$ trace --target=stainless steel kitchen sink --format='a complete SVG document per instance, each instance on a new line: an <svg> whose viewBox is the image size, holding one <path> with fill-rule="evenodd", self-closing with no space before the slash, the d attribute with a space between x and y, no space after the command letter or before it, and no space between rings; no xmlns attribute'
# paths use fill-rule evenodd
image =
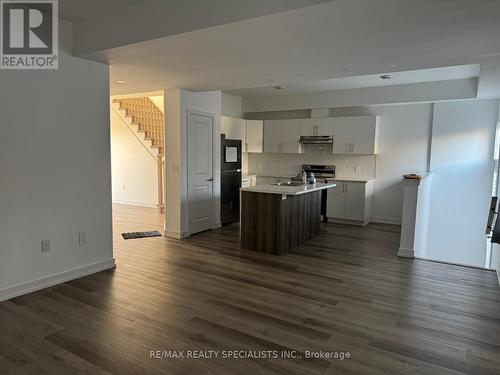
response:
<svg viewBox="0 0 500 375"><path fill-rule="evenodd" d="M283 186L301 186L305 184L303 182L295 181L281 181L283 182L275 183L274 183L270 185Z"/></svg>

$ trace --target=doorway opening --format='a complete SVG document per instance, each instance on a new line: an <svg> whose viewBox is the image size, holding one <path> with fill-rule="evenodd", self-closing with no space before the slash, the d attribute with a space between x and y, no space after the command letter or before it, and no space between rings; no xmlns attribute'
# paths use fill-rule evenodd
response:
<svg viewBox="0 0 500 375"><path fill-rule="evenodd" d="M112 197L114 206L132 206L139 207L145 210L156 210L159 221L163 221L165 213L164 194L165 140L164 103L163 91L157 93L122 95L111 97L110 104L112 178ZM158 229L144 226L144 228L129 228L133 231L138 231Z"/></svg>

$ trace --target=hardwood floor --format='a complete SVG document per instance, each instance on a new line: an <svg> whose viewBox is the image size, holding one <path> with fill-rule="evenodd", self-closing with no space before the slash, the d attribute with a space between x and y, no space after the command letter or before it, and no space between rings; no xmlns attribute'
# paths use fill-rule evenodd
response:
<svg viewBox="0 0 500 375"><path fill-rule="evenodd" d="M323 223L321 234L300 247L292 254L279 257L238 249L238 226L231 226L197 235L182 241L160 238L123 241L120 232L161 229L161 219L154 209L116 206L114 212L116 270L104 272L0 303L0 374L374 374L500 374L500 289L494 272L396 257L400 227L376 224L363 228ZM161 359L149 358L152 350L220 350L226 350L269 351L295 350L304 356L307 351L349 351L351 359Z"/></svg>

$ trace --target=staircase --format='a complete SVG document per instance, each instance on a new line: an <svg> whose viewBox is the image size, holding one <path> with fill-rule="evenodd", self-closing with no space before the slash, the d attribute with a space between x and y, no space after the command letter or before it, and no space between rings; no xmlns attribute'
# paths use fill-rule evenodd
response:
<svg viewBox="0 0 500 375"><path fill-rule="evenodd" d="M136 132L142 134L143 141L148 144L154 156L163 156L165 151L164 124L164 115L148 97L138 97L134 98L114 99L113 102L124 118L127 119Z"/></svg>
<svg viewBox="0 0 500 375"><path fill-rule="evenodd" d="M158 197L158 209L160 213L164 213L164 207L163 177L165 146L164 115L153 102L149 97L135 97L133 98L124 98L114 99L112 109L116 111L122 120L136 136L138 139L149 152L156 161L157 169Z"/></svg>

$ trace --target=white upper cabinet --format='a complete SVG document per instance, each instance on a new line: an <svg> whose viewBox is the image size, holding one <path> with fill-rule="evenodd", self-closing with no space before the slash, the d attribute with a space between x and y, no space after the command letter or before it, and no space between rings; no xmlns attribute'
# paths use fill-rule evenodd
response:
<svg viewBox="0 0 500 375"><path fill-rule="evenodd" d="M281 124L282 120L270 120L264 122L264 152L268 153L272 153L281 152L282 147L281 138Z"/></svg>
<svg viewBox="0 0 500 375"><path fill-rule="evenodd" d="M232 139L241 140L243 145L245 144L246 121L243 119L236 118L224 116L221 116L221 133L225 134L225 139Z"/></svg>
<svg viewBox="0 0 500 375"><path fill-rule="evenodd" d="M377 116L367 116L363 117L358 117L359 120L356 124L354 136L354 153L361 154L378 154L378 148L379 128L380 118Z"/></svg>
<svg viewBox="0 0 500 375"><path fill-rule="evenodd" d="M299 153L300 121L298 120L268 120L264 122L264 152Z"/></svg>
<svg viewBox="0 0 500 375"><path fill-rule="evenodd" d="M246 120L246 142L244 145L244 152L263 153L263 129L264 125L262 120Z"/></svg>
<svg viewBox="0 0 500 375"><path fill-rule="evenodd" d="M300 122L300 135L303 136L312 136L316 135L316 128L317 122L316 124L316 119L301 119Z"/></svg>
<svg viewBox="0 0 500 375"><path fill-rule="evenodd" d="M281 132L282 148L281 152L286 153L300 153L300 146L299 142L300 134L300 124L299 120L283 120L281 128Z"/></svg>
<svg viewBox="0 0 500 375"><path fill-rule="evenodd" d="M336 154L378 154L379 116L358 116L356 117L340 117L334 119L334 139L333 152Z"/></svg>
<svg viewBox="0 0 500 375"><path fill-rule="evenodd" d="M348 154L353 153L354 137L354 129L356 125L357 117L345 117L343 118L335 118L334 123L334 133L333 154Z"/></svg>
<svg viewBox="0 0 500 375"><path fill-rule="evenodd" d="M333 136L334 134L334 118L319 118L317 119L316 120L316 135L321 136Z"/></svg>
<svg viewBox="0 0 500 375"><path fill-rule="evenodd" d="M334 118L318 118L316 119L300 119L300 136L332 136L334 131Z"/></svg>

